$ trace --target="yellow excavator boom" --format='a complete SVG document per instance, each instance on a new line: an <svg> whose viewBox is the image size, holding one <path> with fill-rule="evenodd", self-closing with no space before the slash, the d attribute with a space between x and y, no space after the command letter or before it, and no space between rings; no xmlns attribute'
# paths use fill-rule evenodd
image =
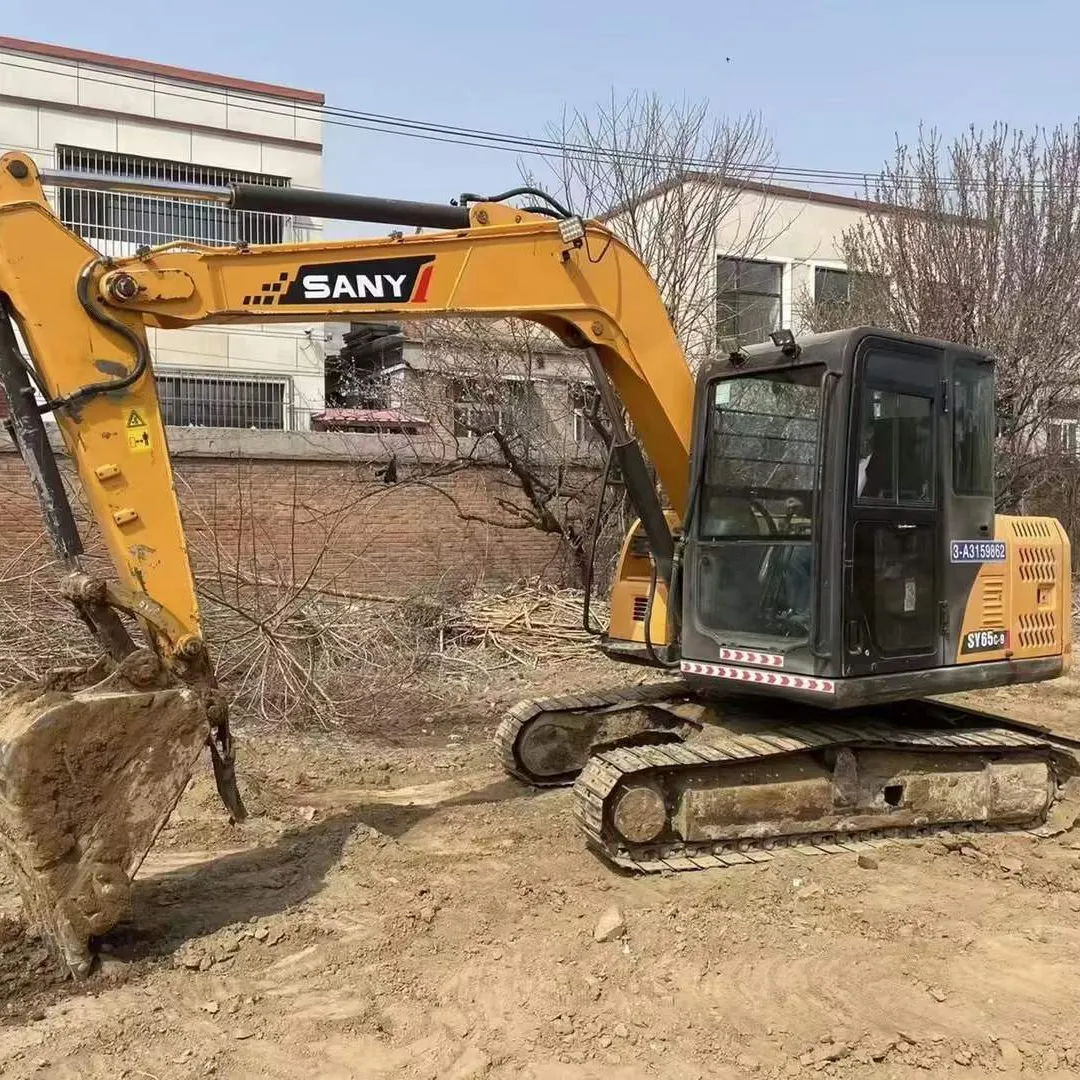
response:
<svg viewBox="0 0 1080 1080"><path fill-rule="evenodd" d="M659 562L670 567L671 534L637 444L647 451L676 517L686 510L694 383L652 277L633 253L602 225L563 215L559 220L490 200L465 207L401 210L400 224L432 217L455 225L433 233L355 241L216 248L178 242L117 260L102 256L61 224L46 199L42 176L29 156L13 152L0 159L0 363L12 409L15 438L28 465L56 548L66 567L63 591L104 643L107 666L12 692L0 718L0 840L15 863L25 898L74 972L83 973L91 963L86 941L124 917L131 878L180 796L204 743L210 745L220 793L235 818L245 813L233 777L227 714L204 641L145 328L455 315L533 320L585 353L613 421L620 460ZM39 417L51 411L114 567L115 580L95 580L83 570L81 542ZM117 613L136 619L150 647L137 648ZM29 352L28 370L18 355L8 316L14 321ZM622 404L635 427L632 440L617 420ZM368 220L395 220L391 208ZM56 773L62 755L67 775ZM266 190L255 198L281 198Z"/></svg>

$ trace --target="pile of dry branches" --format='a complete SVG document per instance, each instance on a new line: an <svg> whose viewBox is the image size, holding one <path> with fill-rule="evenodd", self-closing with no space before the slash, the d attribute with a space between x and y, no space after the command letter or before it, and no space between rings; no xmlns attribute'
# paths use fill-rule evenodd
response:
<svg viewBox="0 0 1080 1080"><path fill-rule="evenodd" d="M241 590L239 598L222 596L209 586L200 589L208 640L212 643L219 682L231 694L234 715L273 724L313 725L332 730L359 721L370 725L387 709L392 709L400 688L427 670L438 647L438 623L442 614L441 607L388 598L365 599L284 585L273 588L263 581L258 589Z"/></svg>
<svg viewBox="0 0 1080 1080"><path fill-rule="evenodd" d="M582 623L583 594L581 590L561 588L534 579L516 585L498 593L478 592L447 615L441 635L443 652L451 655L491 650L505 662L535 667L541 663L580 660L595 653L596 637L584 630ZM591 619L593 623L607 623L607 605L594 599Z"/></svg>
<svg viewBox="0 0 1080 1080"><path fill-rule="evenodd" d="M555 587L535 578L497 592L480 588L464 596L445 590L441 596L407 597L371 596L330 591L309 581L295 582L265 577L255 582L238 573L225 583L216 575L196 575L205 631L221 686L229 695L235 720L333 730L382 724L419 696L426 708L438 709L446 695L471 693L497 671L579 661L595 655L596 638L582 629L582 591ZM25 552L0 571L0 689L58 668L90 663L99 653L89 631L57 593L58 569L46 557ZM593 625L607 624L607 604L594 599L591 618Z"/></svg>
<svg viewBox="0 0 1080 1080"><path fill-rule="evenodd" d="M356 721L376 724L384 711L393 707L399 688L426 669L438 649L438 629L445 609L402 600L360 599L331 595L315 589L262 581L257 588L240 585L227 591L219 590L217 580L197 582L206 636L221 686L230 695L233 717L275 725L298 725L337 729ZM36 680L56 668L86 666L100 653L88 629L59 594L57 568L44 556L24 559L0 576L0 690L25 680ZM138 628L131 626L136 642L143 641Z"/></svg>
<svg viewBox="0 0 1080 1080"><path fill-rule="evenodd" d="M37 680L54 668L79 667L92 661L96 655L96 644L72 607L60 597L57 574L44 557L37 559L29 558L17 565L8 566L6 574L0 571L0 689L25 680Z"/></svg>

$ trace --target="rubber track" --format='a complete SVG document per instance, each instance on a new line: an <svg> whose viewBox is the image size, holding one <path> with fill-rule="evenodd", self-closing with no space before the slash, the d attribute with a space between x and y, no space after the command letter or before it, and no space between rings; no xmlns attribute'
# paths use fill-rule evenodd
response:
<svg viewBox="0 0 1080 1080"><path fill-rule="evenodd" d="M571 786L576 778L571 774L562 774L557 777L537 776L531 773L517 757L516 750L518 737L525 727L543 713L579 710L602 710L621 705L630 708L638 704L668 699L684 699L692 694L684 680L677 679L628 687L547 698L526 699L517 703L507 712L497 728L494 740L500 763L507 772L532 786L543 787Z"/></svg>
<svg viewBox="0 0 1080 1080"><path fill-rule="evenodd" d="M660 845L642 845L636 852L616 840L614 846L605 836L604 821L606 802L623 780L640 779L662 770L698 768L854 744L881 747L923 747L972 751L1004 750L1053 746L1055 739L1005 727L968 727L962 730L897 728L880 723L841 727L822 723L805 726L787 725L752 735L737 734L721 729L710 733L710 742L678 743L644 747L622 747L594 754L574 785L575 814L590 846L619 867L647 873L698 870L770 860L774 849L792 849L811 855L856 851L905 837L934 835L943 831L1002 831L980 822L955 823L945 827L905 827L851 833L807 834L756 840L688 842L666 842Z"/></svg>

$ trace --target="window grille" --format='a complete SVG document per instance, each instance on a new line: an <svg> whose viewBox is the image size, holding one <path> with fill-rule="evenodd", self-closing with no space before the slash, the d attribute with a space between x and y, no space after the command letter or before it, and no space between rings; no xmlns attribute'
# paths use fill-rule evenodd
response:
<svg viewBox="0 0 1080 1080"><path fill-rule="evenodd" d="M153 196L75 187L56 190L57 213L63 223L103 253L117 257L133 254L139 246L154 246L178 240L214 245L281 243L286 237L292 221L285 215L233 210L220 205L169 196ZM225 186L233 181L282 187L290 185L288 178L66 146L57 146L57 164L64 171L205 186Z"/></svg>
<svg viewBox="0 0 1080 1080"><path fill-rule="evenodd" d="M782 313L783 265L762 261L719 258L717 262L717 327L720 344L726 349L763 342L771 332L780 328Z"/></svg>
<svg viewBox="0 0 1080 1080"><path fill-rule="evenodd" d="M256 377L237 377L174 371L157 373L156 378L163 419L167 426L202 427L284 430L291 419L291 380Z"/></svg>
<svg viewBox="0 0 1080 1080"><path fill-rule="evenodd" d="M590 384L570 384L568 389L573 418L573 442L579 447L587 447L601 443L601 439L596 429L589 419L595 405L598 395L595 387Z"/></svg>
<svg viewBox="0 0 1080 1080"><path fill-rule="evenodd" d="M524 380L496 379L490 383L464 378L451 379L455 438L477 437L496 429L505 434L518 433L524 426L529 406L529 386Z"/></svg>

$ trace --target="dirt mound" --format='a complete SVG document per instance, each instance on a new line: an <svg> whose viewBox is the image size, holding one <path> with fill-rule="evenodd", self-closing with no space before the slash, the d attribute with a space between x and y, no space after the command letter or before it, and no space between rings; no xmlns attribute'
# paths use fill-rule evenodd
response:
<svg viewBox="0 0 1080 1080"><path fill-rule="evenodd" d="M0 916L0 1002L0 1023L8 1024L44 1018L44 1007L75 988L66 971L53 960L43 939L38 935L28 931L18 920Z"/></svg>

